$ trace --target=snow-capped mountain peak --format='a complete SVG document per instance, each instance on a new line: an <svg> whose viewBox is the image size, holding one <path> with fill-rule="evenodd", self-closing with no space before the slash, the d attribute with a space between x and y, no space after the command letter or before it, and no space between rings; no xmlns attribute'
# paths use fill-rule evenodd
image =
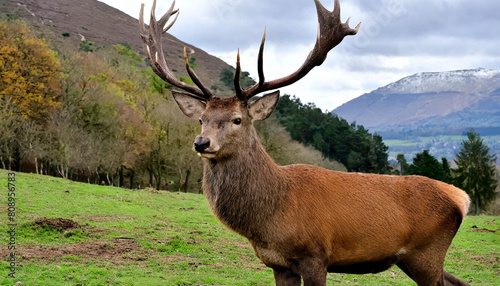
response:
<svg viewBox="0 0 500 286"><path fill-rule="evenodd" d="M423 72L409 76L354 99L337 108L332 112L349 121L355 121L359 124L372 128L384 128L397 125L433 125L451 126L459 123L469 127L500 126L497 114L500 118L500 71L478 68L478 69L441 72ZM448 122L445 118L451 118ZM463 119L458 120L457 116Z"/></svg>
<svg viewBox="0 0 500 286"><path fill-rule="evenodd" d="M377 93L386 94L416 94L434 92L445 92L450 91L470 93L489 93L499 87L500 83L500 71L492 70L481 68L476 69L451 71L443 72L422 72L409 76L376 90Z"/></svg>

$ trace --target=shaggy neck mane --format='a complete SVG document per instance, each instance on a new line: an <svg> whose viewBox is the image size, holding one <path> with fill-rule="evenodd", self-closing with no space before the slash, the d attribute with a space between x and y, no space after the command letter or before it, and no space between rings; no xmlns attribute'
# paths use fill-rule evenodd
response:
<svg viewBox="0 0 500 286"><path fill-rule="evenodd" d="M204 166L203 189L213 212L222 222L235 231L253 241L259 241L262 231L278 209L285 194L284 187L287 181L281 169L266 152L259 140L255 131L252 127L253 136L249 136L250 140L241 146L237 152L221 160L204 159Z"/></svg>

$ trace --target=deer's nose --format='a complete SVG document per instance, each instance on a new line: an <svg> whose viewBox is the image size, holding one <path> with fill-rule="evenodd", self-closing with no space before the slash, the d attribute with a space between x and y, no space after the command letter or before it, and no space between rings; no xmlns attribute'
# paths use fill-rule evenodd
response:
<svg viewBox="0 0 500 286"><path fill-rule="evenodd" d="M210 145L210 140L207 138L199 136L198 135L195 139L194 144L194 148L196 151L201 153L205 151Z"/></svg>

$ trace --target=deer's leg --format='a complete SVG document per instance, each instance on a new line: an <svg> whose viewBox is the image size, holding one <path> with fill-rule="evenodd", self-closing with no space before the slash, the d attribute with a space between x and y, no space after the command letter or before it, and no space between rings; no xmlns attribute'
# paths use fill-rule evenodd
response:
<svg viewBox="0 0 500 286"><path fill-rule="evenodd" d="M448 246L445 246L440 243L434 243L424 248L420 248L419 250L412 253L408 253L397 265L402 270L420 286L445 286L444 281L443 268L444 260Z"/></svg>
<svg viewBox="0 0 500 286"><path fill-rule="evenodd" d="M402 261L397 264L399 268L420 286L445 286L443 277L442 270L438 270L432 269L428 266L424 265L419 265L415 263L409 263L406 261Z"/></svg>
<svg viewBox="0 0 500 286"><path fill-rule="evenodd" d="M470 284L463 281L459 279L453 275L445 271L444 272L444 281L446 286L470 286Z"/></svg>
<svg viewBox="0 0 500 286"><path fill-rule="evenodd" d="M301 284L301 276L290 269L282 268L273 268L276 286L300 286Z"/></svg>
<svg viewBox="0 0 500 286"><path fill-rule="evenodd" d="M311 259L305 259L299 262L299 268L304 282L304 286L325 286L326 282L327 268L323 261L319 259L309 258Z"/></svg>

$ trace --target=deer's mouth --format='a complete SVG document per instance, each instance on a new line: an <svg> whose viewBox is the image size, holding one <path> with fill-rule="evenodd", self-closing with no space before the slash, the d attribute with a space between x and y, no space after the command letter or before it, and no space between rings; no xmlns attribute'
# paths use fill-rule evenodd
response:
<svg viewBox="0 0 500 286"><path fill-rule="evenodd" d="M203 157L201 158L214 159L216 157L216 153L214 152L197 152L198 156Z"/></svg>

